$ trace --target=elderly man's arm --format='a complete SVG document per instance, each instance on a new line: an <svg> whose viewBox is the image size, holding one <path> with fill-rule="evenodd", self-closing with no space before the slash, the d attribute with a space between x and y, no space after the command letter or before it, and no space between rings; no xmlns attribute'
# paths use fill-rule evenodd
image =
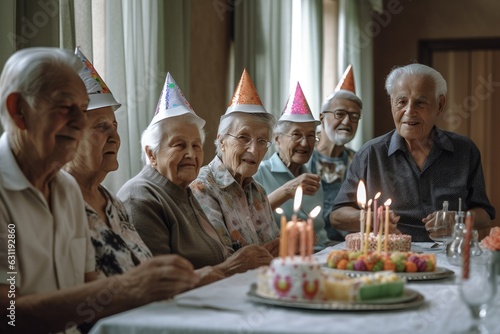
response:
<svg viewBox="0 0 500 334"><path fill-rule="evenodd" d="M359 232L359 228L360 220L359 222L360 214L360 210L348 206L344 206L336 209L329 214L329 220L333 228L340 230L351 232Z"/></svg>
<svg viewBox="0 0 500 334"><path fill-rule="evenodd" d="M3 320L0 326L3 332L28 333L38 333L57 332L77 324L90 323L107 316L155 301L170 298L176 294L192 288L199 282L199 276L194 273L192 265L186 260L176 255L157 256L145 262L125 274L94 281L70 288L48 293L43 293L24 296L16 295L15 299L2 298L0 304L3 319L8 319L10 301L15 300L15 327L9 325ZM10 290L10 285L0 284L0 296L7 296Z"/></svg>

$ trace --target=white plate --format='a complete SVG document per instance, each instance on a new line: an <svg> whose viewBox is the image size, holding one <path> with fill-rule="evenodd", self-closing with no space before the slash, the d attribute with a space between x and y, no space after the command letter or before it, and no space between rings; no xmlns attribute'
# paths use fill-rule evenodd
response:
<svg viewBox="0 0 500 334"><path fill-rule="evenodd" d="M396 272L395 274L402 278L404 278L408 281L413 281L432 280L448 278L453 276L454 272L446 268L437 267L435 271L431 272ZM346 270L330 268L325 263L324 268L344 275L350 277L359 277L375 273L376 272L370 271L358 271Z"/></svg>
<svg viewBox="0 0 500 334"><path fill-rule="evenodd" d="M257 292L257 285L253 283L247 295L247 296L251 301L270 305L294 308L325 310L354 311L393 310L405 309L417 307L424 303L424 296L412 289L405 289L403 296L396 298L387 298L361 302L324 301L289 301L270 296L262 295Z"/></svg>

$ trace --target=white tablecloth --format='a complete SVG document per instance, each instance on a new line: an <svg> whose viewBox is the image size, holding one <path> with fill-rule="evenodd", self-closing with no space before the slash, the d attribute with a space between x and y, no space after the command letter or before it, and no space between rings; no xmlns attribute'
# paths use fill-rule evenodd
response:
<svg viewBox="0 0 500 334"><path fill-rule="evenodd" d="M276 307L253 303L248 300L246 295L251 284L256 281L256 271L249 271L191 291L180 295L173 300L154 303L100 320L92 329L91 334L164 333L349 333L450 333L467 328L470 324L471 319L468 309L460 299L457 285L454 278L433 281L409 282L406 286L423 294L426 302L419 308L394 311L322 311ZM500 294L497 294L494 304L489 310L486 320L486 324L491 333L500 333ZM448 264L443 254L438 254L438 266L449 268L458 273L459 268ZM330 248L315 255L318 260L325 261Z"/></svg>

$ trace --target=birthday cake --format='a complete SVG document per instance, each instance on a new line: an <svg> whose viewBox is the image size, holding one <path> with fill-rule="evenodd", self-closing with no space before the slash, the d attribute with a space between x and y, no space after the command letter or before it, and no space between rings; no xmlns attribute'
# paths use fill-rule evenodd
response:
<svg viewBox="0 0 500 334"><path fill-rule="evenodd" d="M403 252L409 252L411 248L411 236L404 234L388 234L388 252L392 252L396 251ZM366 240L365 236L362 241L362 237L361 233L354 233L348 234L345 238L345 243L347 251L362 251L362 242L364 243ZM377 237L374 233L370 233L368 239L368 251L376 251L378 242ZM385 235L381 234L381 240L382 250L385 243Z"/></svg>
<svg viewBox="0 0 500 334"><path fill-rule="evenodd" d="M390 254L386 254L375 252L369 252L366 254L358 251L334 250L329 253L327 260L328 267L336 269L362 271L378 271L409 272L431 272L436 270L436 258L435 254L423 254L408 252L393 252Z"/></svg>
<svg viewBox="0 0 500 334"><path fill-rule="evenodd" d="M257 293L262 296L288 301L314 301L318 302L331 301L359 302L390 297L400 297L404 292L405 280L390 272L381 272L357 278L353 278L322 270L320 264L314 260L297 256L285 258L275 258L268 267L261 267L258 272L257 287Z"/></svg>

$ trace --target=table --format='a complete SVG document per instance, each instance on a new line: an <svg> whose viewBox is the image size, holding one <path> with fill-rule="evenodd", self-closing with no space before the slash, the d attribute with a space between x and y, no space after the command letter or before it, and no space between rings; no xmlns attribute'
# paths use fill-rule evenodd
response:
<svg viewBox="0 0 500 334"><path fill-rule="evenodd" d="M408 282L407 286L423 294L426 301L422 306L412 309L393 311L374 311L370 312L309 310L275 307L250 302L246 296L251 284L256 281L256 270L246 272L179 295L175 299L147 305L100 320L92 328L91 334L176 333L353 333L396 333L400 334L411 333L450 333L468 328L471 318L468 309L460 299L456 279L460 272L460 268L448 264L444 254L437 254L438 265L452 270L456 273L455 277L433 281ZM500 333L500 292L486 316L486 325L491 333ZM324 262L331 249L343 248L343 243L315 254L318 260ZM416 251L427 249L430 244L413 244L412 249Z"/></svg>

